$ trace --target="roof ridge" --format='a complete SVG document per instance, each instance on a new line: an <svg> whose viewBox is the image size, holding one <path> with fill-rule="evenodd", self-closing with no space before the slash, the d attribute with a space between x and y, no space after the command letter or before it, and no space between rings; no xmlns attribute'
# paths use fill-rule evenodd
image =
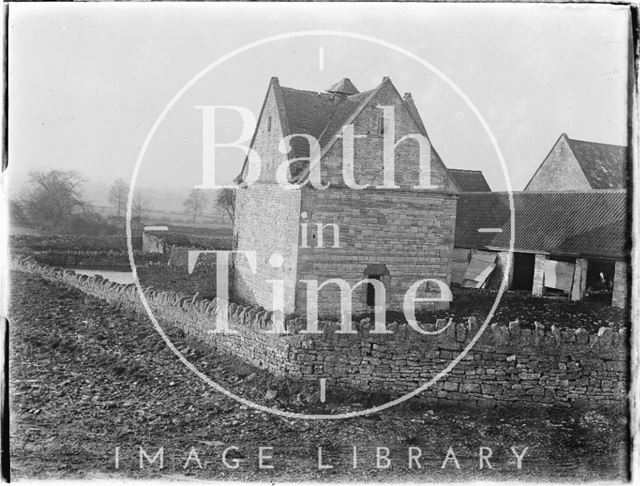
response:
<svg viewBox="0 0 640 486"><path fill-rule="evenodd" d="M385 78L377 87L373 89L368 91L367 93L359 103L355 110L350 114L345 123L340 127L336 133L332 134L330 139L325 147L322 147L322 156L324 156L334 143L337 139L336 135L340 129L346 125L350 124L361 112L368 103L382 87L385 83L387 78Z"/></svg>
<svg viewBox="0 0 640 486"><path fill-rule="evenodd" d="M619 148L626 149L628 148L628 145L623 145L613 144L602 142L598 142L587 140L578 139L572 138L567 135L566 137L569 142L574 142L591 144L596 145L604 145L606 146Z"/></svg>
<svg viewBox="0 0 640 486"><path fill-rule="evenodd" d="M462 169L452 168L448 168L448 170L462 172L467 172L482 173L482 170L470 169Z"/></svg>
<svg viewBox="0 0 640 486"><path fill-rule="evenodd" d="M512 191L510 192L515 195L524 194L583 194L606 193L619 193L623 194L628 191L625 189L616 188L612 189L599 189L583 190L585 189L575 190L551 191L552 190L540 191L523 190L517 191ZM488 192L484 191L466 191L465 194L494 194L501 195L510 193L509 191L494 191Z"/></svg>
<svg viewBox="0 0 640 486"><path fill-rule="evenodd" d="M372 88L372 89L346 96L346 98L351 100L352 102L353 100L353 98L364 97L368 96L371 92L375 90L377 88Z"/></svg>
<svg viewBox="0 0 640 486"><path fill-rule="evenodd" d="M330 114L324 127L318 136L318 142L319 144L321 139L322 141L323 136L327 130L331 123L338 107L339 106L341 106L344 101L345 100L339 97L338 96L339 101L336 103L334 103L333 107ZM336 98L336 96L334 93L333 97Z"/></svg>
<svg viewBox="0 0 640 486"><path fill-rule="evenodd" d="M382 82L375 88L363 93L358 93L347 97L365 95L358 103L354 111L349 116L343 124L339 127L335 133L331 134L331 137L323 148L322 146L321 149L320 161L337 140L337 135L341 128L351 123L359 114L386 82L387 78L384 78ZM304 180L311 170L311 166L308 166L299 173L295 179L298 181ZM335 113L335 108L342 105L344 100L340 101L342 102L336 104L322 132L323 135L331 123L332 118Z"/></svg>
<svg viewBox="0 0 640 486"><path fill-rule="evenodd" d="M324 94L328 96L331 94L320 91L311 90L295 88L294 87L280 86L281 89L285 90L289 90L299 92L320 95Z"/></svg>

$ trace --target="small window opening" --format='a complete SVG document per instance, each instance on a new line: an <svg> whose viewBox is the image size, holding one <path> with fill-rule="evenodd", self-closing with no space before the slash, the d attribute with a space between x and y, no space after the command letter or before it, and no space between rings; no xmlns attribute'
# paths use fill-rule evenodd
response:
<svg viewBox="0 0 640 486"><path fill-rule="evenodd" d="M369 282L367 283L366 298L366 302L367 306L375 306L375 288L373 283ZM370 275L366 277L372 280L376 280L381 281L382 275Z"/></svg>
<svg viewBox="0 0 640 486"><path fill-rule="evenodd" d="M379 135L385 134L384 133L384 117L380 116L378 119L378 124L377 131Z"/></svg>
<svg viewBox="0 0 640 486"><path fill-rule="evenodd" d="M364 271L364 277L367 279L381 281L387 293L390 287L390 274L385 264L369 264ZM369 281L366 285L365 294L365 301L367 306L376 306L376 290L374 284Z"/></svg>
<svg viewBox="0 0 640 486"><path fill-rule="evenodd" d="M270 115L268 118L268 124L267 128L268 132L270 132L272 127L272 118Z"/></svg>

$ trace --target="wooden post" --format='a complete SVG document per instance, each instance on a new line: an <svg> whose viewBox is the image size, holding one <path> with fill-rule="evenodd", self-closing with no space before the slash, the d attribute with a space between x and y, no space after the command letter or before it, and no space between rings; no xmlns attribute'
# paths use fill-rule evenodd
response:
<svg viewBox="0 0 640 486"><path fill-rule="evenodd" d="M588 266L588 259L578 258L577 257L576 261L570 300L574 301L578 301L582 299L584 295L586 288L586 278Z"/></svg>

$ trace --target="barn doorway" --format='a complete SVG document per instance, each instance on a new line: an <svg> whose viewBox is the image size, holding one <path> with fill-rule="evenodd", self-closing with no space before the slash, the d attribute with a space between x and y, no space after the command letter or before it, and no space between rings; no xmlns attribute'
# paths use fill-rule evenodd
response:
<svg viewBox="0 0 640 486"><path fill-rule="evenodd" d="M592 301L596 301L611 305L613 292L613 285L615 273L615 262L604 260L597 260L589 259L587 265L586 287L585 298Z"/></svg>
<svg viewBox="0 0 640 486"><path fill-rule="evenodd" d="M535 264L535 254L531 253L513 253L513 275L511 289L513 290L526 291L531 291L533 287L533 280Z"/></svg>

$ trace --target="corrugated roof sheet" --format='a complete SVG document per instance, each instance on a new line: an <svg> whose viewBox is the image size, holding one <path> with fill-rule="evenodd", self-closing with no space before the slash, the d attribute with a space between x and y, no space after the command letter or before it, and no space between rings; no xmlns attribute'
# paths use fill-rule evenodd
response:
<svg viewBox="0 0 640 486"><path fill-rule="evenodd" d="M619 189L626 188L627 147L572 139L567 137L567 140L587 179L593 189Z"/></svg>
<svg viewBox="0 0 640 486"><path fill-rule="evenodd" d="M567 192L513 192L515 216L515 251L537 251L563 255L621 258L627 255L626 210L626 190L609 191ZM478 193L461 193L458 199L455 240L455 246L465 248L509 248L510 230L510 210L508 192L482 192ZM480 232L480 229L500 229L501 232Z"/></svg>
<svg viewBox="0 0 640 486"><path fill-rule="evenodd" d="M482 172L477 170L448 169L449 174L451 175L461 192L490 192L491 190Z"/></svg>

